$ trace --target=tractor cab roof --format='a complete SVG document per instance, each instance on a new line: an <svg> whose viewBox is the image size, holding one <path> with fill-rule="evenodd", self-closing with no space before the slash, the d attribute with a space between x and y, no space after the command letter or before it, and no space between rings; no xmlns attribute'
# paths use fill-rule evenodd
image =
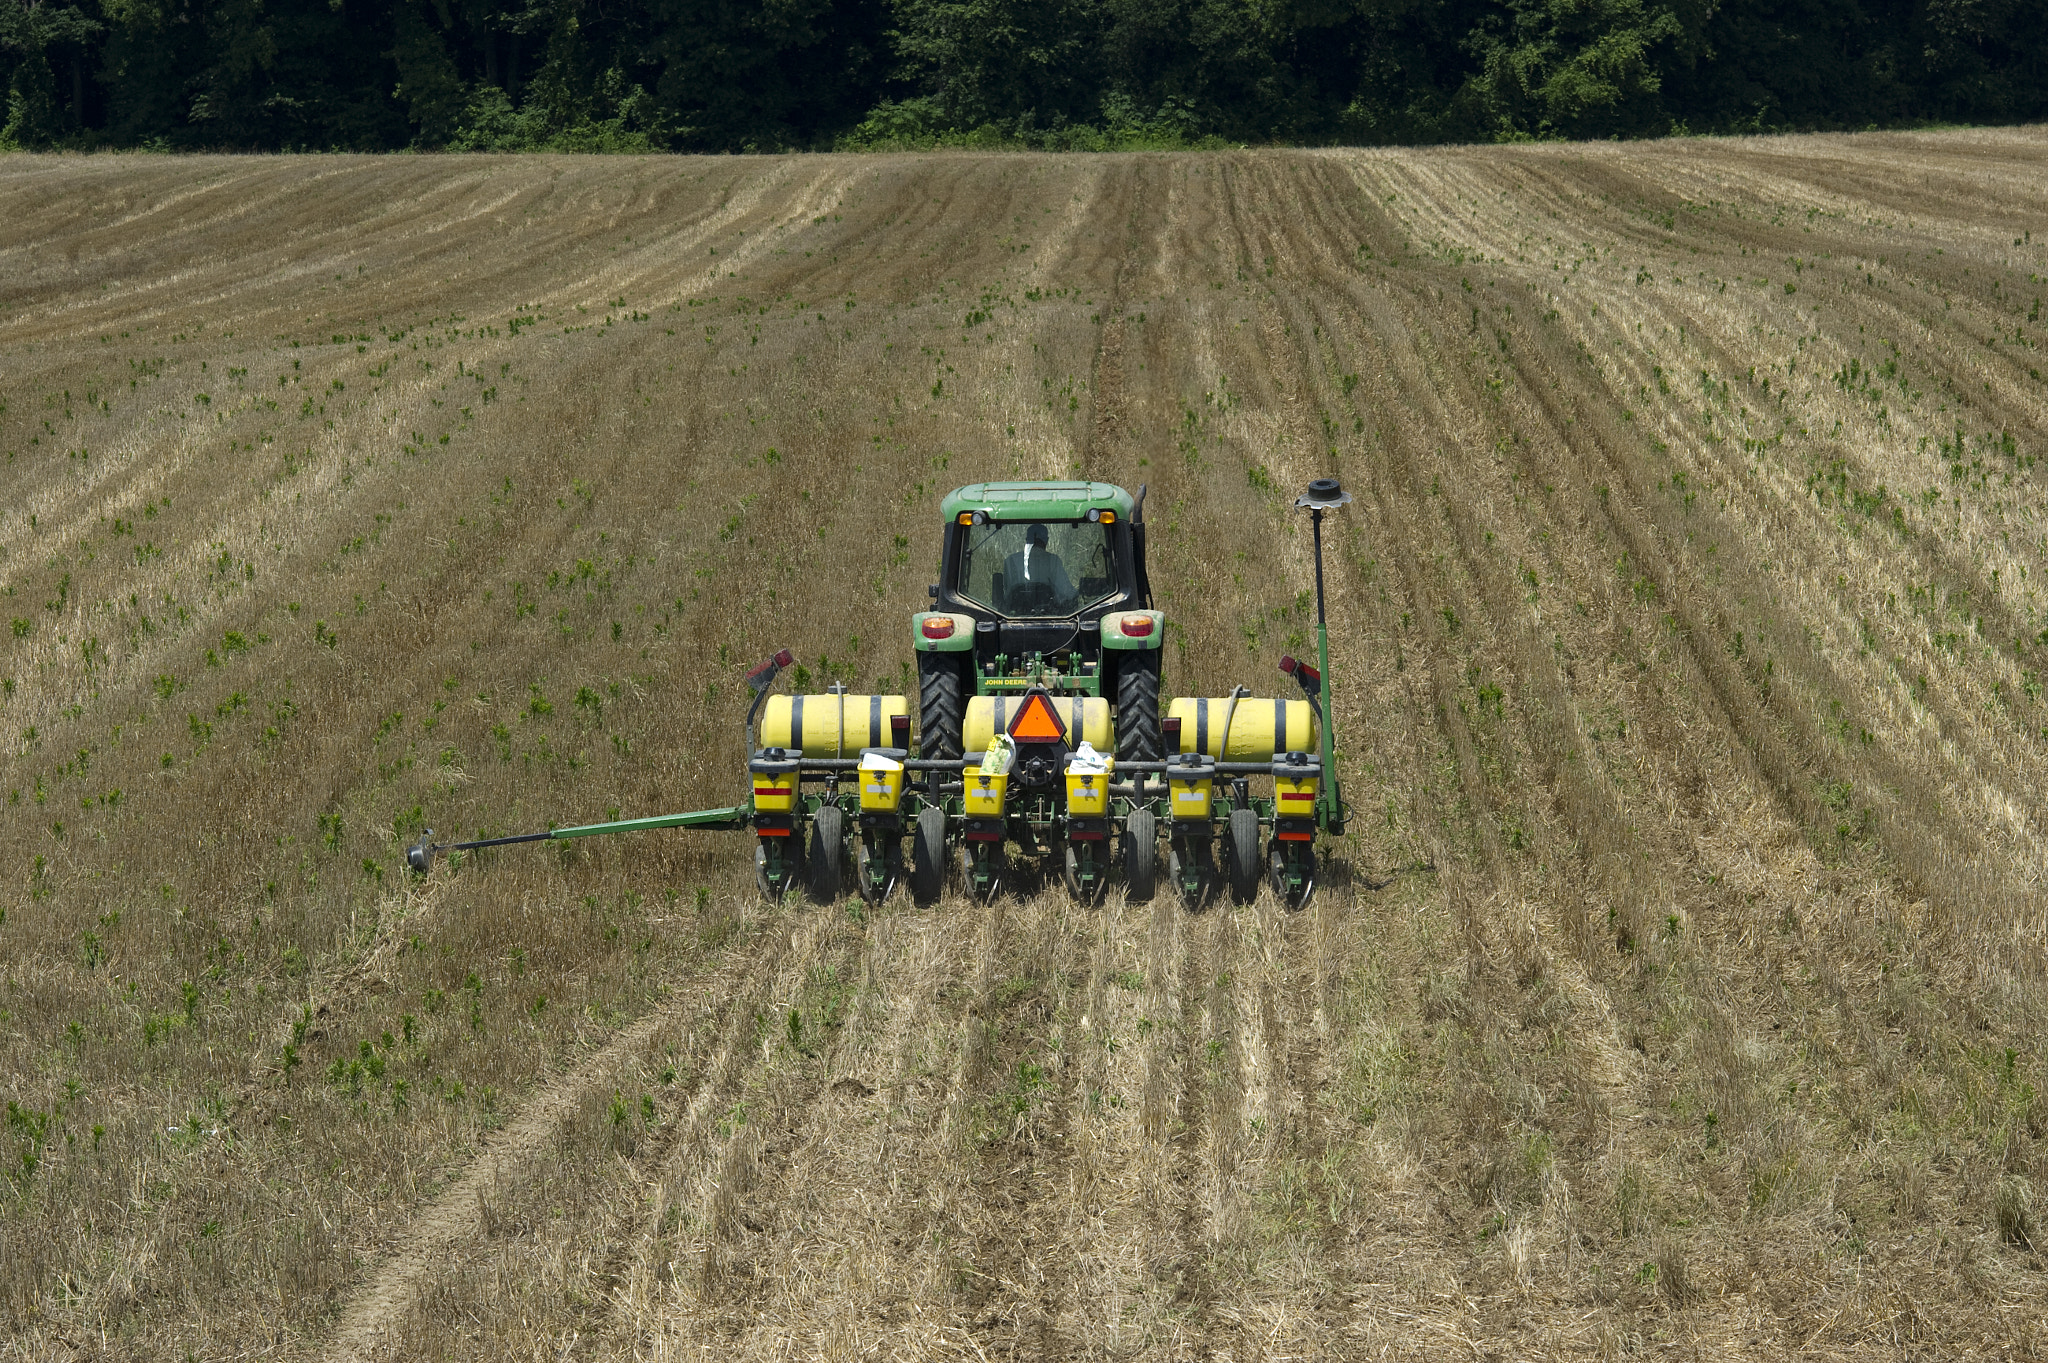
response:
<svg viewBox="0 0 2048 1363"><path fill-rule="evenodd" d="M1111 484L1075 481L1021 481L972 484L955 490L942 501L942 515L949 524L963 512L982 511L993 521L1031 520L1078 521L1092 508L1113 508L1120 519L1128 521L1134 511L1134 499L1128 492Z"/></svg>

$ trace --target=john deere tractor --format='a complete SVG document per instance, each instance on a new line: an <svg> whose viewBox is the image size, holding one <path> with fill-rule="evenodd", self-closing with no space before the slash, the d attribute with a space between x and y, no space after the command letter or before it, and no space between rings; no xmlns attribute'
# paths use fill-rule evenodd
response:
<svg viewBox="0 0 2048 1363"><path fill-rule="evenodd" d="M915 746L907 697L851 694L841 685L813 695L770 695L792 658L784 649L750 672L746 727L753 800L746 805L439 845L427 837L407 850L409 863L424 874L439 853L666 827L754 831L758 885L776 899L803 883L821 901L837 897L849 873L862 897L879 904L906 878L919 901L937 900L957 864L964 889L985 897L1001 891L1010 847L1062 875L1072 894L1091 900L1108 884L1114 847L1128 894L1142 901L1154 893L1159 842L1166 841L1166 875L1187 904L1199 907L1220 879L1241 902L1267 877L1285 903L1304 905L1316 885L1315 839L1343 833L1347 814L1334 769L1334 737L1323 693L1328 660L1321 558L1321 518L1351 500L1334 480L1316 480L1296 505L1311 512L1315 535L1319 666L1281 658L1303 698L1255 698L1242 686L1223 697L1180 697L1160 713L1160 655L1165 619L1153 608L1145 563L1144 497L1107 484L1075 482L982 483L958 489L944 499L939 581L929 588L932 607L911 619L920 683Z"/></svg>
<svg viewBox="0 0 2048 1363"><path fill-rule="evenodd" d="M968 697L1013 698L1036 686L1058 697L1100 698L1114 712L1115 756L1125 762L1161 759L1159 700L1164 614L1154 609L1145 565L1144 487L1136 495L1103 483L1015 482L976 484L956 490L944 499L940 581L927 589L934 607L912 618L912 642L918 658L921 756L932 759L961 759Z"/></svg>

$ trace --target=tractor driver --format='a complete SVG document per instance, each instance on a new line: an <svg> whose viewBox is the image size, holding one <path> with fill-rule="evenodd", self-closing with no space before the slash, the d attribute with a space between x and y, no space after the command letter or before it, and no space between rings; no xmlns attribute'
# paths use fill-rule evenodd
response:
<svg viewBox="0 0 2048 1363"><path fill-rule="evenodd" d="M1009 555L1005 565L1005 584L1012 611L1019 614L1055 614L1074 609L1079 596L1058 557L1049 550L1049 532L1045 524L1034 523L1026 527L1024 549Z"/></svg>

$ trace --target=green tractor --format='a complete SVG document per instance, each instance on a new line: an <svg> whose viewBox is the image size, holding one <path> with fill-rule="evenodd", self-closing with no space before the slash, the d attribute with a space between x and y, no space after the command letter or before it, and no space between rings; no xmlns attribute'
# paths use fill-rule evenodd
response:
<svg viewBox="0 0 2048 1363"><path fill-rule="evenodd" d="M911 634L918 661L920 755L935 759L960 759L967 697L1014 696L1039 686L1058 696L1097 697L1113 705L1118 759L1156 762L1161 756L1159 701L1163 613L1153 609L1145 565L1144 486L1135 497L1121 488L1099 483L1014 482L974 484L944 498L939 581L927 589L934 608L913 615Z"/></svg>
<svg viewBox="0 0 2048 1363"><path fill-rule="evenodd" d="M803 883L821 902L837 898L849 870L862 897L879 904L906 879L919 902L937 900L957 864L963 886L980 897L997 895L1007 880L1010 846L1059 875L1077 898L1094 900L1117 868L1132 899L1154 895L1160 837L1165 834L1167 878L1190 908L1200 906L1220 880L1240 903L1254 897L1263 878L1288 905L1303 906L1316 886L1315 839L1343 833L1347 813L1334 771L1334 737L1323 697L1328 658L1321 557L1321 518L1350 500L1334 480L1317 480L1296 504L1310 511L1315 528L1319 666L1282 658L1303 699L1258 698L1240 686L1224 697L1181 697L1160 713L1162 614L1153 608L1145 563L1144 497L1104 483L983 482L946 496L939 579L911 623L920 679L915 753L907 697L849 694L842 685L814 695L770 695L792 658L785 649L750 672L746 725L752 804L439 846L425 838L407 851L411 866L425 873L438 853L671 826L755 831L757 880L764 896L777 899Z"/></svg>

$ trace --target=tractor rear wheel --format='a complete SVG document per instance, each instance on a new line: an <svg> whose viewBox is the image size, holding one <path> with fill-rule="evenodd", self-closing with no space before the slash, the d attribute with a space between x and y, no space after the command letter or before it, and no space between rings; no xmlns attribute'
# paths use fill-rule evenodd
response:
<svg viewBox="0 0 2048 1363"><path fill-rule="evenodd" d="M1256 811L1246 808L1237 808L1230 812L1227 854L1229 884L1233 901L1239 904L1249 904L1256 898L1262 871L1259 841L1259 820Z"/></svg>
<svg viewBox="0 0 2048 1363"><path fill-rule="evenodd" d="M1163 756L1159 713L1160 657L1159 652L1146 650L1125 652L1117 662L1115 677L1116 701L1116 757L1122 761L1160 761Z"/></svg>
<svg viewBox="0 0 2048 1363"><path fill-rule="evenodd" d="M943 893L948 865L946 850L946 816L941 808L929 806L919 812L915 829L911 883L913 898L919 905L927 905L937 901Z"/></svg>
<svg viewBox="0 0 2048 1363"><path fill-rule="evenodd" d="M920 695L920 756L927 760L959 760L962 755L965 679L963 673L963 654L920 652L918 656Z"/></svg>
<svg viewBox="0 0 2048 1363"><path fill-rule="evenodd" d="M1127 895L1131 902L1149 902L1155 891L1156 869L1156 818L1150 810L1138 809L1131 812L1126 821L1122 848Z"/></svg>
<svg viewBox="0 0 2048 1363"><path fill-rule="evenodd" d="M845 845L843 813L837 805L823 804L812 818L812 839L809 858L810 888L813 899L822 904L830 904L838 898L841 886Z"/></svg>

